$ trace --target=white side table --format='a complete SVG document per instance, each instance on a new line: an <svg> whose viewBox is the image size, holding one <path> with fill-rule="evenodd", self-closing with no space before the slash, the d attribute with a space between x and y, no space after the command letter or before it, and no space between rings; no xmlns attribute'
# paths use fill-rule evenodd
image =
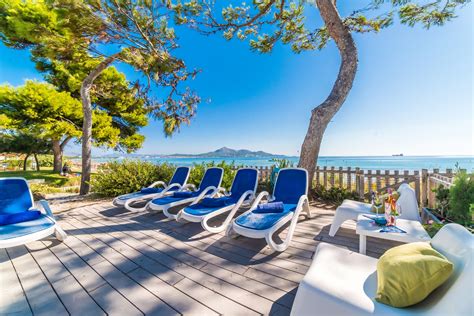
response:
<svg viewBox="0 0 474 316"><path fill-rule="evenodd" d="M366 237L368 236L383 239L397 241L406 243L423 241L428 243L431 239L431 238L423 227L420 222L412 220L398 219L396 221L396 226L407 233L403 233L379 232L383 228L377 225L370 219L360 214L357 219L356 232L359 236L359 253L366 254Z"/></svg>

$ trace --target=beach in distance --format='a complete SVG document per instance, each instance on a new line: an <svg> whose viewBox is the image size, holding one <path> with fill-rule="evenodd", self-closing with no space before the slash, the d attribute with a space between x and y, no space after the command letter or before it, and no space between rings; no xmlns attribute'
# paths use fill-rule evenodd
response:
<svg viewBox="0 0 474 316"><path fill-rule="evenodd" d="M343 167L360 168L366 170L414 170L429 169L427 170L439 169L443 171L447 169L455 169L457 166L470 172L474 171L474 156L321 156L318 160L318 166L323 167ZM219 162L224 161L228 163L234 162L236 166L271 166L276 163L271 159L288 159L296 166L300 158L296 157L281 156L241 158L243 157L208 157L204 158L196 157L187 157L177 158L163 157L151 155L142 155L127 159L139 159L159 163L166 162L171 163L176 165L189 166L195 163L212 162L210 161ZM97 157L92 160L99 163L114 160L122 160L128 158L121 156L117 157Z"/></svg>

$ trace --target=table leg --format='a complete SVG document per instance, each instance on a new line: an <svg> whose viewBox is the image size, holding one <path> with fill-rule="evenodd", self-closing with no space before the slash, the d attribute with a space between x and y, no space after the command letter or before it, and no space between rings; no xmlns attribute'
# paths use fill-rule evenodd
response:
<svg viewBox="0 0 474 316"><path fill-rule="evenodd" d="M359 253L366 255L366 236L361 234L360 236L359 234Z"/></svg>

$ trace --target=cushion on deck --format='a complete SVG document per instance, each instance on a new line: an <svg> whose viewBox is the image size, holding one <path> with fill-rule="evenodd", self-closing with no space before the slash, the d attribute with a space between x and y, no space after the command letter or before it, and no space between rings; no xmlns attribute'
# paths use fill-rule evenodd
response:
<svg viewBox="0 0 474 316"><path fill-rule="evenodd" d="M252 169L239 169L237 172L230 191L231 193L231 197L237 201L245 192L249 190L254 191L258 178L258 172L256 169Z"/></svg>
<svg viewBox="0 0 474 316"><path fill-rule="evenodd" d="M185 191L181 192L174 192L173 195L174 198L187 198L192 197L195 192Z"/></svg>
<svg viewBox="0 0 474 316"><path fill-rule="evenodd" d="M159 193L163 191L163 189L162 188L152 187L148 187L146 188L142 188L140 191L140 193L149 194Z"/></svg>
<svg viewBox="0 0 474 316"><path fill-rule="evenodd" d="M118 197L117 198L117 199L122 200L128 200L134 198L138 198L146 195L148 195L139 191L137 192L131 193L122 195Z"/></svg>
<svg viewBox="0 0 474 316"><path fill-rule="evenodd" d="M178 167L174 173L169 183L171 186L171 184L175 184L184 185L188 177L189 173L189 167Z"/></svg>
<svg viewBox="0 0 474 316"><path fill-rule="evenodd" d="M11 214L0 214L0 226L8 225L23 222L29 221L37 219L41 216L41 212L37 210L31 210L29 211L19 212Z"/></svg>
<svg viewBox="0 0 474 316"><path fill-rule="evenodd" d="M227 205L231 200L231 198L229 197L221 197L219 198L206 198L202 199L199 203L201 206L208 207L222 207Z"/></svg>
<svg viewBox="0 0 474 316"><path fill-rule="evenodd" d="M197 192L194 192L192 196L190 197L182 198L174 197L174 196L158 198L151 201L152 204L161 205L166 205L172 203L181 201L186 200L190 198L197 197Z"/></svg>
<svg viewBox="0 0 474 316"><path fill-rule="evenodd" d="M306 194L307 190L307 174L305 170L301 169L295 169L292 168L288 169L282 169L278 174L274 191L273 195L277 201L281 201L287 204L297 204L301 196Z"/></svg>
<svg viewBox="0 0 474 316"><path fill-rule="evenodd" d="M0 214L12 214L25 211L33 207L32 197L27 183L25 179L8 178L0 179Z"/></svg>
<svg viewBox="0 0 474 316"><path fill-rule="evenodd" d="M37 219L25 222L18 223L2 226L0 226L0 240L5 240L24 236L41 231L42 230L52 227L54 224L54 222L44 214L40 214L42 215Z"/></svg>
<svg viewBox="0 0 474 316"><path fill-rule="evenodd" d="M234 222L239 225L246 228L258 230L264 230L269 228L273 226L277 223L283 218L296 209L296 204L284 204L284 208L283 212L277 213L272 213L260 214L252 212L239 216Z"/></svg>
<svg viewBox="0 0 474 316"><path fill-rule="evenodd" d="M209 187L219 187L222 179L223 174L223 170L220 168L211 168L207 169L202 179L197 192L200 193L202 192Z"/></svg>
<svg viewBox="0 0 474 316"><path fill-rule="evenodd" d="M222 204L218 206L211 206L203 205L203 203L202 203L206 198L204 199L199 203L192 205L189 206L184 209L185 212L191 215L199 216L203 216L211 213L218 210L222 209L223 207L227 207L235 205L236 201L231 198L227 197L222 197L224 198L212 199L213 200L221 200L223 204Z"/></svg>

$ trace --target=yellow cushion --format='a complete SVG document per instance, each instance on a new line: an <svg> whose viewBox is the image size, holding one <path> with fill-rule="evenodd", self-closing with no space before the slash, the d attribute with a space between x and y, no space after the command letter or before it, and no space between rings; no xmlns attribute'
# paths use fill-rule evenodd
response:
<svg viewBox="0 0 474 316"><path fill-rule="evenodd" d="M377 266L378 287L375 299L379 302L396 307L405 307L413 305L422 301L434 290L446 281L450 276L453 270L453 264L447 260L444 256L432 248L429 243L421 242L416 242L403 245L389 249L379 260Z"/></svg>

